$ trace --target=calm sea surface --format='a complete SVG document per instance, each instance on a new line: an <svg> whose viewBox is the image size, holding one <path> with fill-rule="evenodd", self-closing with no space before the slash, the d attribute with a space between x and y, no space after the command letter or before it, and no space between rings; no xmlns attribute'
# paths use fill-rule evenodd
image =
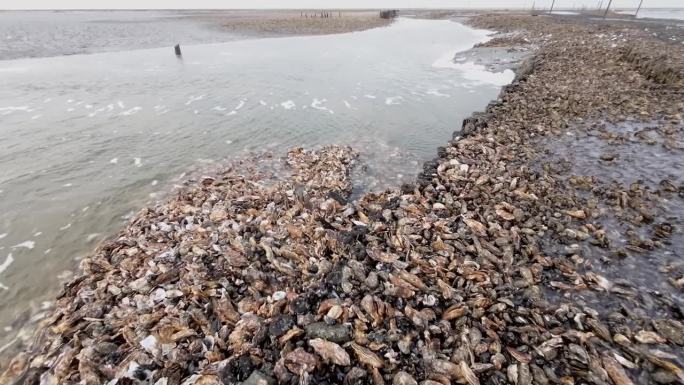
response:
<svg viewBox="0 0 684 385"><path fill-rule="evenodd" d="M54 294L60 278L67 278L83 256L124 224L129 214L160 197L183 175L223 160L266 149L279 153L292 146L314 147L325 144L349 144L359 149L368 171L362 188L376 189L399 184L415 175L422 161L431 158L470 112L483 109L513 77L513 72L491 73L472 63L451 61L455 54L487 39L487 31L474 30L452 21L400 19L387 28L338 35L241 40L212 28L182 20L168 21L161 12L152 21L150 12L118 14L119 21L108 20L104 13L94 13L112 34L102 34L102 24L94 27L78 13L2 13L0 27L10 45L3 45L2 57L36 56L42 47L59 45L73 47L74 52L110 50L114 52L6 60L0 60L0 348L15 339L25 316ZM170 45L178 39L177 30L186 31L192 43L233 40L225 43L184 45L182 59L176 58ZM162 48L131 50L151 46L166 46Z"/></svg>
<svg viewBox="0 0 684 385"><path fill-rule="evenodd" d="M675 8L671 9L659 8L646 8L640 10L638 14L638 18L669 19L680 20L684 20L684 8ZM630 14L634 14L636 10L632 9L633 10L624 10L618 11L619 13Z"/></svg>

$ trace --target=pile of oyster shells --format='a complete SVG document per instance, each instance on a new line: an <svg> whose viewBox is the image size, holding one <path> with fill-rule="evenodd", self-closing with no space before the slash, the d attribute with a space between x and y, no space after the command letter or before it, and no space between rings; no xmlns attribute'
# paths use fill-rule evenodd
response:
<svg viewBox="0 0 684 385"><path fill-rule="evenodd" d="M430 162L414 184L348 201L351 188L349 176L357 154L351 148L330 146L314 151L290 150L277 172L242 161L210 176L192 180L167 201L140 211L123 231L82 262L82 274L66 285L28 350L14 358L0 383L33 384L202 384L423 384L616 384L684 382L681 355L684 338L682 306L665 309L654 319L642 314L637 303L623 301L614 313L594 308L573 297L585 290L613 296L610 279L592 271L581 253L581 243L611 248L595 205L572 189L571 180L551 167L535 167L544 154L545 143L588 119L619 121L636 116L682 119L681 85L656 83L618 53L640 34L601 26L553 23L551 19L494 15L475 18L474 25L505 31L521 30L525 40L541 47L497 101L465 122L462 131ZM658 234L662 242L678 229L668 228ZM682 50L674 47L668 54L681 55Z"/></svg>

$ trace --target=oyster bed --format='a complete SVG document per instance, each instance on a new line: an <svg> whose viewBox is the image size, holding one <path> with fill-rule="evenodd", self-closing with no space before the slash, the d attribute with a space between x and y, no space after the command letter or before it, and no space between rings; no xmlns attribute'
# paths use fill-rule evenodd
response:
<svg viewBox="0 0 684 385"><path fill-rule="evenodd" d="M484 14L470 20L475 26L509 32L512 43L528 42L539 49L519 69L518 77L485 112L473 115L434 161L427 162L416 183L349 201L352 188L351 172L358 155L353 149L333 146L313 151L291 150L283 161L287 172L277 167L258 167L248 161L236 162L210 176L192 180L165 202L142 210L120 234L81 262L82 274L65 286L27 351L15 357L0 382L23 384L387 384L615 384L683 382L684 311L680 299L684 272L674 264L665 272L670 290L662 290L660 276L652 284L662 291L641 296L645 279L633 290L624 289L610 270L600 268L608 254L637 253L657 262L663 249L677 254L682 218L653 208L683 203L681 174L658 181L657 187L626 180L584 161L564 168L563 155L574 150L563 138L596 130L599 123L654 122L662 141L629 131L618 134L603 130L602 140L628 146L636 138L671 151L668 156L681 158L683 46L651 40L644 31L541 17ZM656 64L641 65L630 44L639 41L639 57L649 57L651 50L668 56ZM600 149L600 162L612 162L629 153ZM596 142L583 142L586 154L595 154ZM587 301L591 294L605 302Z"/></svg>

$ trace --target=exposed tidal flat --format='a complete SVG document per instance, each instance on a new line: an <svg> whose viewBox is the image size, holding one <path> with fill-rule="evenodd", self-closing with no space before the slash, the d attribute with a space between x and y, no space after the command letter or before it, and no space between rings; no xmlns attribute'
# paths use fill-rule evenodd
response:
<svg viewBox="0 0 684 385"><path fill-rule="evenodd" d="M469 25L503 32L474 49L432 62L432 68L457 70L464 78L501 79L477 66L494 51L533 52L517 67L517 76L484 111L471 114L414 180L354 197L354 173L363 163L363 151L342 145L290 150L284 155L247 157L223 164L211 173L186 180L171 197L136 213L125 228L83 260L77 277L65 285L25 353L16 356L2 380L16 383L289 384L560 384L591 383L598 384L673 383L684 381L682 357L684 268L681 256L683 60L681 41L656 40L643 25L612 27L609 23L553 16L498 14L470 18Z"/></svg>

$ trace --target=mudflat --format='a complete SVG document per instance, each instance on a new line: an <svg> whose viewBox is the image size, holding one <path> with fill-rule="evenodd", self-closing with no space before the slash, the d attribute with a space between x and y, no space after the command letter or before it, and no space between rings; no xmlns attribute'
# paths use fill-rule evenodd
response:
<svg viewBox="0 0 684 385"><path fill-rule="evenodd" d="M393 20L380 18L378 11L336 11L332 10L320 11L310 10L304 11L237 12L212 19L228 31L244 34L253 34L261 36L302 35L315 35L341 33L359 31L389 25Z"/></svg>

